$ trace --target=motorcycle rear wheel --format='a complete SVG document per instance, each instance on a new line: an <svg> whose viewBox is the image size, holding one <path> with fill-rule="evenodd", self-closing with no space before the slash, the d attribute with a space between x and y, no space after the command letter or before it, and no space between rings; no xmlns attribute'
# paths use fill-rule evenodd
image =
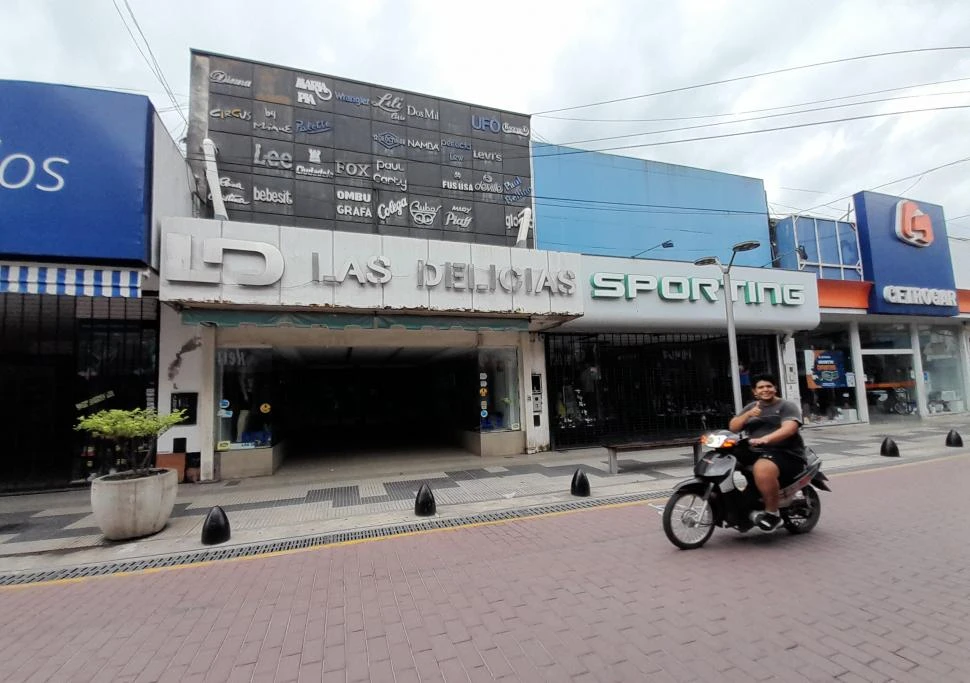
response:
<svg viewBox="0 0 970 683"><path fill-rule="evenodd" d="M709 506L705 506L704 498L696 492L688 491L682 491L676 493L668 500L663 512L663 529L668 539L676 546L685 550L695 549L703 546L712 535L714 528L713 512Z"/></svg>
<svg viewBox="0 0 970 683"><path fill-rule="evenodd" d="M782 509L780 513L786 530L793 534L802 534L810 532L817 524L820 518L821 509L818 492L809 484L800 492L804 499L796 499L791 506Z"/></svg>

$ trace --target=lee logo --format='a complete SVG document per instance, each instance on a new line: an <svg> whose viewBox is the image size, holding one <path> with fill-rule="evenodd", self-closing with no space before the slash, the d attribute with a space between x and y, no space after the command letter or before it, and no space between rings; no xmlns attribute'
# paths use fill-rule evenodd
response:
<svg viewBox="0 0 970 683"><path fill-rule="evenodd" d="M895 233L900 240L912 246L919 247L927 247L933 243L934 237L932 222L929 216L923 213L915 202L902 200L896 204L895 227Z"/></svg>

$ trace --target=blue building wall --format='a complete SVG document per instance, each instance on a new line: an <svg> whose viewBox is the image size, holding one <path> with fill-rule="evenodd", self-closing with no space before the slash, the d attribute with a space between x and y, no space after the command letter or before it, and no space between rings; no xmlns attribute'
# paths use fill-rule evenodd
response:
<svg viewBox="0 0 970 683"><path fill-rule="evenodd" d="M537 248L610 256L631 256L668 240L674 241L674 248L653 248L639 258L690 261L709 255L717 255L726 261L730 257L732 245L743 240L759 240L762 245L759 249L739 254L735 263L752 266L770 265L771 258L766 197L762 180L682 166L593 152L584 152L571 148L533 142L533 173L535 192Z"/></svg>

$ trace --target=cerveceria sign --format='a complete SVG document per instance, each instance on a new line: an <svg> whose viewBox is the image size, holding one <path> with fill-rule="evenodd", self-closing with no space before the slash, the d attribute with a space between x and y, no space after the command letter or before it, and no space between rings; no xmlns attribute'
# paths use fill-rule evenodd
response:
<svg viewBox="0 0 970 683"><path fill-rule="evenodd" d="M647 274L632 274L596 272L590 276L591 296L595 299L635 299L641 296L654 296L663 301L681 301L694 302L699 301L718 302L722 285L719 279L673 275L658 276ZM766 304L774 306L799 306L805 303L805 286L798 284L789 284L766 281L740 280L732 283L734 290L732 297L733 301L749 304Z"/></svg>

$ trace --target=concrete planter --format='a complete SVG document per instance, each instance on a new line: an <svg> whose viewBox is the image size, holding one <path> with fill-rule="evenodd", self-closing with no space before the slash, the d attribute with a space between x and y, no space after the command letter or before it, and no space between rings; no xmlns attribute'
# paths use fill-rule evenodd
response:
<svg viewBox="0 0 970 683"><path fill-rule="evenodd" d="M106 475L93 480L91 488L91 503L94 516L104 536L110 540L123 540L151 535L164 528L174 507L178 484L178 473L173 469L152 469L149 475L135 478L121 478L117 475Z"/></svg>

